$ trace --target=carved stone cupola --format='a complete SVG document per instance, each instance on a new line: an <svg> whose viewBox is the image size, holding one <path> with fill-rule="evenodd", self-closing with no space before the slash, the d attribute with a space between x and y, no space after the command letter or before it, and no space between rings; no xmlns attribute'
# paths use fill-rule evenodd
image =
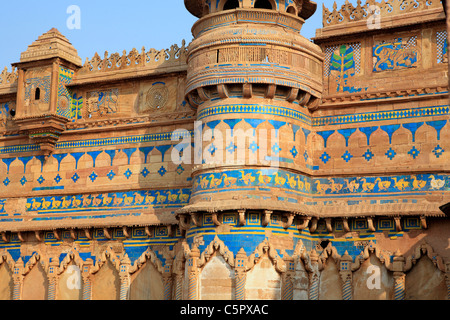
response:
<svg viewBox="0 0 450 320"><path fill-rule="evenodd" d="M39 145L42 153L47 156L52 153L60 136L64 132L66 123L71 120L71 92L65 87L71 80L75 72L82 66L82 61L73 45L56 29L54 28L42 35L21 54L20 62L13 64L18 70L18 84L15 122L19 128L21 134L28 135L33 142Z"/></svg>

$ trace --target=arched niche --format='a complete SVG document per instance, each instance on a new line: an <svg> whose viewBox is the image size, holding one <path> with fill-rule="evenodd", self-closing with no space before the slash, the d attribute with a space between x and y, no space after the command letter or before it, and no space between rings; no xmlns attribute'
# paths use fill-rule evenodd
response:
<svg viewBox="0 0 450 320"><path fill-rule="evenodd" d="M342 283L339 271L339 268L334 258L329 257L326 262L320 276L319 289L319 300L343 300L342 291Z"/></svg>
<svg viewBox="0 0 450 320"><path fill-rule="evenodd" d="M109 259L100 267L98 272L95 273L93 277L92 290L92 300L119 300L120 288L120 280L118 272L114 266Z"/></svg>
<svg viewBox="0 0 450 320"><path fill-rule="evenodd" d="M47 275L40 263L36 263L29 272L28 272L23 281L22 296L22 300L48 300L48 290L49 284Z"/></svg>
<svg viewBox="0 0 450 320"><path fill-rule="evenodd" d="M215 254L206 264L203 268L200 275L200 300L235 300L235 272L222 256Z"/></svg>
<svg viewBox="0 0 450 320"><path fill-rule="evenodd" d="M12 275L12 272L8 266L7 263L3 263L1 264L0 265L0 300L10 300L12 299L12 295L14 283Z"/></svg>
<svg viewBox="0 0 450 320"><path fill-rule="evenodd" d="M447 300L447 287L444 273L437 268L429 258L428 256L422 256L406 275L405 286L406 293L405 298L407 300Z"/></svg>
<svg viewBox="0 0 450 320"><path fill-rule="evenodd" d="M255 9L261 9L272 10L276 10L276 5L274 1L270 0L256 0L254 6Z"/></svg>
<svg viewBox="0 0 450 320"><path fill-rule="evenodd" d="M281 300L281 275L275 270L275 266L266 254L258 262L247 274L245 290L245 296L246 300Z"/></svg>
<svg viewBox="0 0 450 320"><path fill-rule="evenodd" d="M161 274L151 261L147 260L147 262L135 273L131 277L130 293L129 300L163 300L164 296L164 288L163 279Z"/></svg>
<svg viewBox="0 0 450 320"><path fill-rule="evenodd" d="M222 0L220 4L219 3L219 8L220 8L225 11L226 10L230 10L235 9L240 7L239 0Z"/></svg>
<svg viewBox="0 0 450 320"><path fill-rule="evenodd" d="M388 271L384 264L383 265L373 252L361 265L359 269L353 273L353 300L393 300L394 296L394 281L392 272Z"/></svg>
<svg viewBox="0 0 450 320"><path fill-rule="evenodd" d="M82 300L82 284L81 271L79 267L74 262L70 262L68 266L66 267L64 271L60 276L58 285L58 289L57 300Z"/></svg>
<svg viewBox="0 0 450 320"><path fill-rule="evenodd" d="M289 6L286 11L288 13L293 15L297 15L297 11L294 6Z"/></svg>

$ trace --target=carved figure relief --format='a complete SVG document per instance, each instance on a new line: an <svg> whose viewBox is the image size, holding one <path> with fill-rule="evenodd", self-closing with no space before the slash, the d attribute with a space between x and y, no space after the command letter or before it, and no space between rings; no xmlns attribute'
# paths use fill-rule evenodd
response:
<svg viewBox="0 0 450 320"><path fill-rule="evenodd" d="M118 104L119 90L116 88L111 90L100 91L88 92L84 112L84 119L99 118L104 117L118 112Z"/></svg>
<svg viewBox="0 0 450 320"><path fill-rule="evenodd" d="M164 82L155 82L147 91L145 97L145 110L147 111L164 109L166 107L169 97L169 91Z"/></svg>
<svg viewBox="0 0 450 320"><path fill-rule="evenodd" d="M0 128L3 128L7 126L7 124L8 120L12 118L11 111L15 110L15 102L8 102L6 103L0 103ZM1 204L0 206L1 208Z"/></svg>
<svg viewBox="0 0 450 320"><path fill-rule="evenodd" d="M417 67L419 58L419 54L416 48L416 37L412 37L405 41L400 37L392 42L388 42L382 41L375 44L373 50L374 67L373 72L379 72L389 70L394 70Z"/></svg>

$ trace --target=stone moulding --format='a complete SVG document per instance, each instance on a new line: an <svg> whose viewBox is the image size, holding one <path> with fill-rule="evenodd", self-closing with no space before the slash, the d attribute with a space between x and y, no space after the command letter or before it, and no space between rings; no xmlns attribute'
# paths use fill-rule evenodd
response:
<svg viewBox="0 0 450 320"><path fill-rule="evenodd" d="M238 24L246 24L256 21L259 23L274 25L286 28L295 32L300 32L305 20L301 18L285 13L274 11L255 9L250 10L246 9L236 9L232 10L228 10L208 15L197 21L192 28L192 32L195 38L206 32L220 27Z"/></svg>
<svg viewBox="0 0 450 320"><path fill-rule="evenodd" d="M383 17L395 16L408 13L428 10L433 9L442 9L441 0L417 0L413 1L407 0L384 0L380 1L372 0L368 0L363 6L361 0L358 0L356 7L347 0L338 11L336 2L334 2L332 12L323 3L323 26L325 27L352 22L366 20L370 19L376 13Z"/></svg>
<svg viewBox="0 0 450 320"><path fill-rule="evenodd" d="M354 105L355 104L379 104L385 100L390 102L394 101L434 99L442 95L448 95L448 86L437 86L435 87L431 87L411 89L401 89L393 91L377 92L365 92L360 94L330 95L324 96L319 107L323 108L339 106L346 106L350 104Z"/></svg>
<svg viewBox="0 0 450 320"><path fill-rule="evenodd" d="M67 118L53 114L46 114L40 116L19 118L15 119L15 123L18 125L20 133L28 135L31 141L40 146L40 149L47 158L54 150L61 134L65 131L66 127L65 126L69 121Z"/></svg>

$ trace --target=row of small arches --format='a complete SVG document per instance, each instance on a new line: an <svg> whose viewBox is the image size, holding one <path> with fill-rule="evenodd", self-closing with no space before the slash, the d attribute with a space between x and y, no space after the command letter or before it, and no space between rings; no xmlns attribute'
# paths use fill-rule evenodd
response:
<svg viewBox="0 0 450 320"><path fill-rule="evenodd" d="M254 4L255 9L276 10L276 5L274 1L268 0L256 0ZM223 7L218 11L232 10L235 9L240 8L240 1L238 0L228 0L223 3ZM292 5L287 8L286 12L290 14L297 15L297 11L294 6L293 7ZM206 10L210 10L207 7Z"/></svg>

